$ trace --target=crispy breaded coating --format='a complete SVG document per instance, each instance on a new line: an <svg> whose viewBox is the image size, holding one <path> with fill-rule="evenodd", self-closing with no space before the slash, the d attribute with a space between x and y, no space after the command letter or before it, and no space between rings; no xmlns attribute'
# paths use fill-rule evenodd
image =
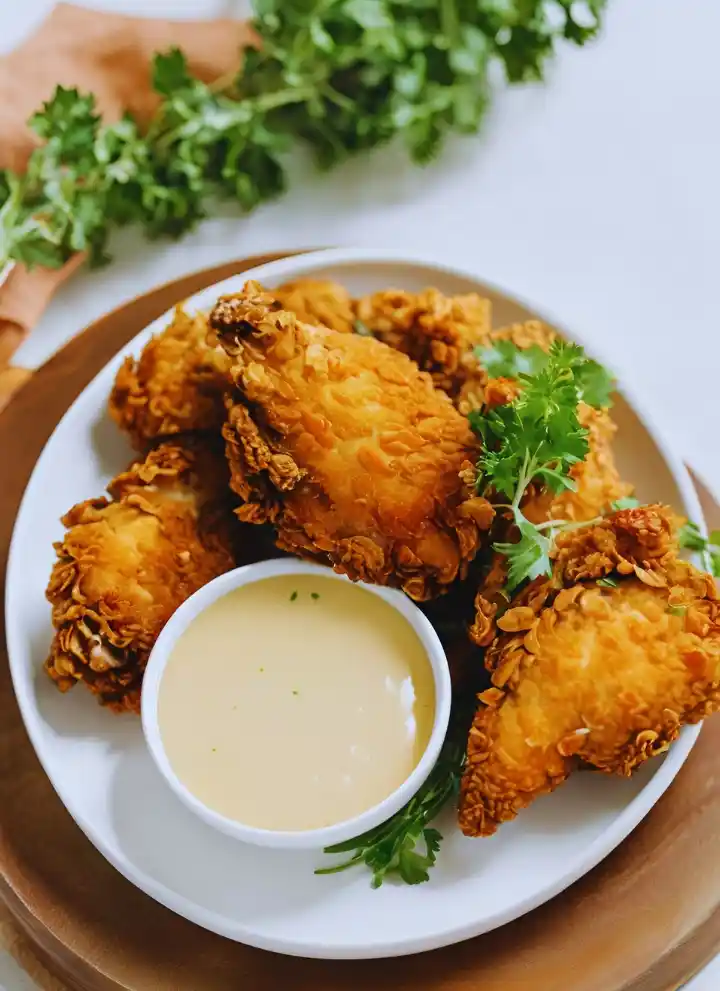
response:
<svg viewBox="0 0 720 991"><path fill-rule="evenodd" d="M52 621L56 631L45 668L62 692L82 681L104 704L117 711L139 711L141 679L151 650L160 631L177 607L197 589L235 565L233 550L241 527L233 516L227 469L220 444L213 446L187 440L162 444L107 485L111 498L92 499L75 506L61 519L68 532L55 546L57 558L46 593L52 605Z"/></svg>
<svg viewBox="0 0 720 991"><path fill-rule="evenodd" d="M352 578L403 588L416 601L431 598L465 573L494 514L488 502L466 488L459 473L476 459L476 442L465 419L409 358L371 338L304 324L276 304L256 283L248 283L241 294L219 299L209 320L232 361L231 374L236 387L230 398L225 433L233 487L244 503L237 512L243 521L274 523L280 548L302 556L322 560Z"/></svg>
<svg viewBox="0 0 720 991"><path fill-rule="evenodd" d="M534 346L540 347L544 351L549 351L551 344L558 339L558 333L551 327L539 319L529 319L491 330L487 339L487 344L490 345L499 341L510 341L517 347L524 350Z"/></svg>
<svg viewBox="0 0 720 991"><path fill-rule="evenodd" d="M208 343L207 313L188 314L177 306L172 323L148 342L138 359L127 357L117 375L109 402L110 415L121 429L130 435L133 445L140 451L158 439L192 431L220 431L225 417L224 394L228 385L227 370L229 362L223 350ZM343 287L331 281L306 279L283 284L273 294L303 320L316 320L341 331L352 332L354 315L351 297Z"/></svg>
<svg viewBox="0 0 720 991"><path fill-rule="evenodd" d="M516 598L497 623L501 632L485 654L494 686L480 695L480 705L469 736L466 767L461 786L459 821L463 832L472 836L490 835L540 795L551 791L565 780L579 761L608 773L628 776L647 759L665 752L684 724L697 722L720 707L720 605L714 580L679 559L672 512L658 505L619 512L597 524L559 536L552 579L538 579Z"/></svg>
<svg viewBox="0 0 720 991"><path fill-rule="evenodd" d="M138 359L127 357L116 377L109 401L110 414L119 427L128 434L137 450L143 450L159 438L198 430L219 432L225 417L223 394L227 386L227 358L222 349L207 344L207 316L201 313L191 316L178 307L169 326L150 340Z"/></svg>
<svg viewBox="0 0 720 991"><path fill-rule="evenodd" d="M354 302L348 291L340 284L331 280L303 278L283 284L270 292L279 301L283 309L293 312L301 321L311 324L321 324L331 329L346 333L353 332L355 321Z"/></svg>
<svg viewBox="0 0 720 991"><path fill-rule="evenodd" d="M431 287L419 293L414 293L393 289L378 292L357 300L356 309L358 318L378 339L411 357L422 370L430 373L436 386L454 397L458 394L469 375L473 375L476 363L471 350L486 339L490 333L491 319L491 302L475 293L448 297Z"/></svg>

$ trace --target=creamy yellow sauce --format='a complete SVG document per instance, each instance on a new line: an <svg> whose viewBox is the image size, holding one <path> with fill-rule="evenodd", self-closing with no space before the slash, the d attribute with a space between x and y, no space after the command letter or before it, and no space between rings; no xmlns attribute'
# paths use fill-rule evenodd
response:
<svg viewBox="0 0 720 991"><path fill-rule="evenodd" d="M305 830L335 824L365 811L392 793L413 771L428 743L434 721L435 697L432 669L421 641L407 620L381 598L351 583L310 575L272 577L234 590L211 605L192 622L175 645L159 686L158 715L163 745L173 770L186 787L208 807L243 824L275 830Z"/></svg>

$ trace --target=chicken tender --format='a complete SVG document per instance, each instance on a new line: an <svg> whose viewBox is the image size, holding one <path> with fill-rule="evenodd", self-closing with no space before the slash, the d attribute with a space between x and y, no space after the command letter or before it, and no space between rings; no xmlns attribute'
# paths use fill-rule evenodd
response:
<svg viewBox="0 0 720 991"><path fill-rule="evenodd" d="M477 459L476 442L466 421L409 358L374 339L301 323L252 282L240 294L220 299L209 318L232 362L231 374L236 388L230 398L225 433L233 487L244 503L237 512L245 522L273 522L281 549L327 563L352 578L401 588L418 601L437 595L465 573L494 515L489 503L467 488L459 475Z"/></svg>
<svg viewBox="0 0 720 991"><path fill-rule="evenodd" d="M484 342L490 334L491 318L491 302L475 293L449 297L431 287L417 294L392 289L375 293L359 300L356 305L357 317L378 339L412 358L422 370L430 373L436 386L454 397L460 392L467 379L474 374L477 364L472 352L474 347Z"/></svg>
<svg viewBox="0 0 720 991"><path fill-rule="evenodd" d="M354 301L346 289L340 284L330 280L304 278L285 283L272 291L272 295L279 301L283 309L293 312L301 321L311 324L321 324L331 329L345 333L353 333L355 322Z"/></svg>
<svg viewBox="0 0 720 991"><path fill-rule="evenodd" d="M605 772L628 776L645 761L666 751L684 724L697 722L720 707L720 605L714 580L678 558L674 515L662 506L649 506L617 513L582 530L567 532L558 538L552 579L539 579L527 586L496 623L501 631L486 653L486 666L491 673L492 687L479 696L481 703L469 735L466 767L461 786L459 820L463 832L472 836L488 836L536 798L561 785L579 761Z"/></svg>
<svg viewBox="0 0 720 991"><path fill-rule="evenodd" d="M62 541L55 544L57 559L47 588L55 634L45 668L62 692L82 681L106 705L117 711L139 711L141 679L151 650L160 631L177 607L202 585L235 566L234 550L242 527L233 516L227 469L220 444L215 448L187 441L164 443L111 482L107 488L112 498L91 499L72 508L61 520L68 529ZM253 560L252 547L248 545L248 560Z"/></svg>
<svg viewBox="0 0 720 991"><path fill-rule="evenodd" d="M158 439L192 431L209 431L219 433L225 416L223 395L228 383L228 360L222 349L207 344L207 316L200 313L190 316L178 306L171 324L148 342L138 359L127 357L116 377L109 401L110 415L120 428L129 435L134 446L141 451Z"/></svg>

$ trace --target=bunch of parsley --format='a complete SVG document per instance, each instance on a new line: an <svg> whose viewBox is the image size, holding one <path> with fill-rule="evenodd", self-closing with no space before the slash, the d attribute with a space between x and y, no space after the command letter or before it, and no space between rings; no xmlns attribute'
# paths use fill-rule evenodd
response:
<svg viewBox="0 0 720 991"><path fill-rule="evenodd" d="M191 76L180 50L155 56L152 81L162 100L155 118L144 132L129 115L117 123L103 124L96 113L93 97L60 87L29 123L43 143L33 152L24 175L0 171L0 268L10 260L56 268L77 251L87 252L92 264L106 262L108 235L114 226L134 222L150 236L179 237L194 227L217 198L231 199L248 211L285 189L284 152L298 142L309 146L320 167L332 167L351 155L398 138L419 164L433 159L450 133L474 133L480 126L490 98L490 75L497 64L511 84L540 79L558 41L565 39L580 46L597 33L605 0L352 0L255 0L253 24L262 41L260 48L247 51L236 79L207 86Z"/></svg>

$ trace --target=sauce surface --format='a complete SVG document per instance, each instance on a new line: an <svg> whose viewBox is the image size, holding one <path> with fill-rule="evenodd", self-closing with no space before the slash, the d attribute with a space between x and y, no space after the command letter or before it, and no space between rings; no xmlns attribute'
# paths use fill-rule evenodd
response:
<svg viewBox="0 0 720 991"><path fill-rule="evenodd" d="M432 669L421 640L406 619L381 598L352 583L312 575L276 576L233 590L201 612L178 639L161 679L158 700L159 727L166 754L177 776L193 794L211 809L246 825L275 830L305 830L335 824L363 812L391 794L412 773L428 743L434 722L435 696Z"/></svg>

